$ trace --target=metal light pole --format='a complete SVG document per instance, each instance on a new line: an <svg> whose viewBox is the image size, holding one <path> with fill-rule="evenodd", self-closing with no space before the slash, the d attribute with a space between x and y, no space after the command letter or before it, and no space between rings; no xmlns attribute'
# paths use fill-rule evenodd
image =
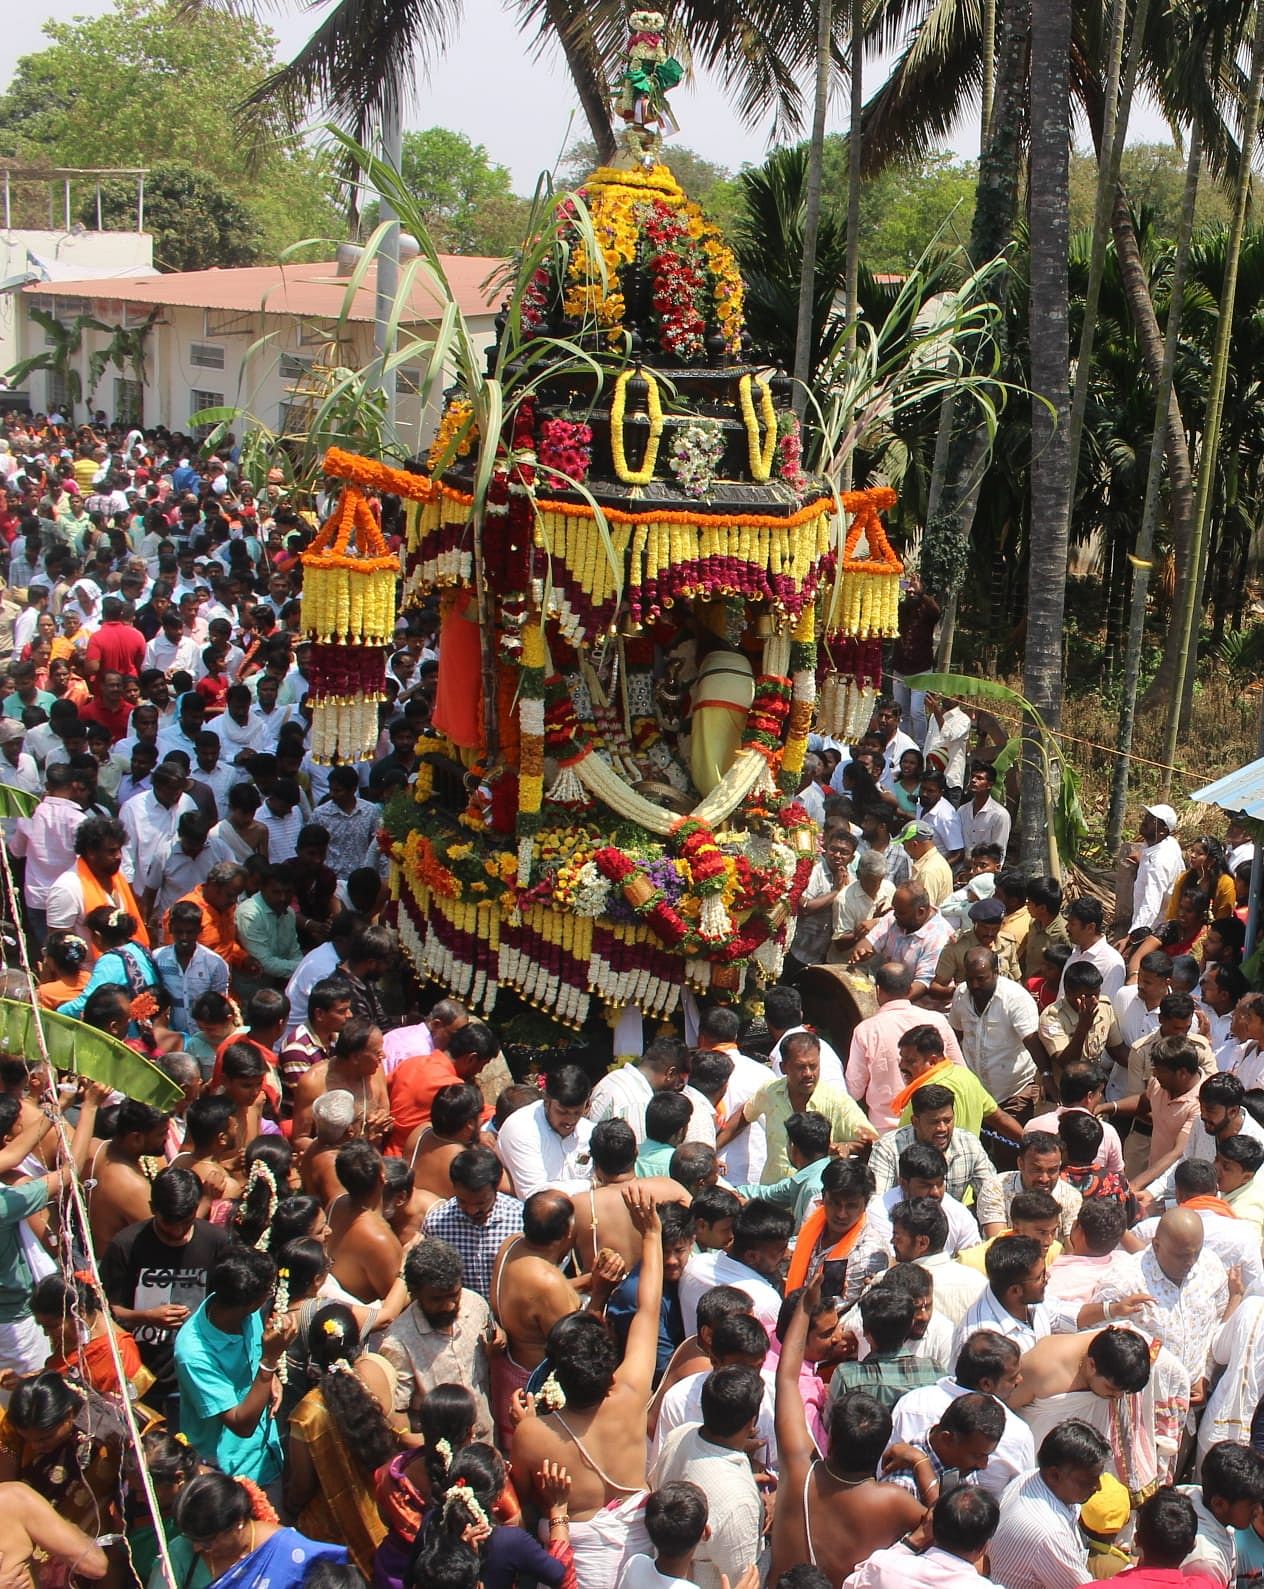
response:
<svg viewBox="0 0 1264 1589"><path fill-rule="evenodd" d="M379 213L381 222L391 222L378 251L375 266L376 281L374 346L376 355L384 361L391 349L387 347L388 328L399 279L400 231L397 214L387 197L379 193ZM396 103L386 109L381 130L381 157L384 163L396 171L400 170L402 154L402 108ZM396 371L383 368L380 383L386 420L392 430L395 424L397 388Z"/></svg>

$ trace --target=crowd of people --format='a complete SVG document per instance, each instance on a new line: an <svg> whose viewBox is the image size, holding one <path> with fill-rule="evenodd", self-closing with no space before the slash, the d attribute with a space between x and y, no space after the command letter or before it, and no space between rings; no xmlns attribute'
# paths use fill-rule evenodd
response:
<svg viewBox="0 0 1264 1589"><path fill-rule="evenodd" d="M383 803L414 775L438 683L434 619L423 610L400 627L374 757L330 769L309 755L299 556L315 521L276 481L245 481L231 440L209 459L182 435L9 422L0 445L9 572L0 610L0 782L29 796L30 814L4 816L15 931L32 951L39 1003L139 1050L173 1083L170 1110L52 1075L40 1054L0 1057L0 1574L16 1582L406 1589L840 1589L1069 1589L1114 1575L1135 1587L1264 1580L1264 1003L1243 971L1246 829L1179 844L1170 807L1147 809L1123 912L1010 864L1010 817L964 705L934 696L882 700L860 744L815 743L799 793L822 835L780 982L764 990L759 1017L715 1001L602 1076L567 1062L515 1079L494 1028L447 996L425 1008L400 961L379 834ZM874 1007L835 1048L805 1021L801 984L831 963L871 982Z"/></svg>

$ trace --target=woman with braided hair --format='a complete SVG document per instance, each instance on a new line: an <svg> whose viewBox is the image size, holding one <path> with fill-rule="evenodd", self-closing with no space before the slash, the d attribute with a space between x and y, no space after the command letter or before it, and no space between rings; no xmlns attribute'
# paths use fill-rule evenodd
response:
<svg viewBox="0 0 1264 1589"><path fill-rule="evenodd" d="M395 1373L384 1358L364 1350L354 1314L345 1304L331 1303L321 1307L312 1320L308 1343L310 1371L320 1374L317 1385L304 1396L292 1414L284 1496L289 1514L297 1517L300 1528L311 1536L345 1543L356 1566L367 1573L387 1528L376 1511L374 1472L390 1460L402 1443L401 1433L392 1426Z"/></svg>
<svg viewBox="0 0 1264 1589"><path fill-rule="evenodd" d="M496 1523L492 1512L508 1478L504 1461L492 1446L472 1442L455 1455L448 1470L446 1488L436 1489L414 1549L407 1582L421 1584L416 1564L432 1555L440 1545L463 1541L480 1554L482 1589L515 1589L519 1582L535 1581L554 1589L576 1589L567 1504L570 1488L569 1473L556 1463L546 1462L536 1475L535 1490L548 1526L548 1549L524 1528Z"/></svg>
<svg viewBox="0 0 1264 1589"><path fill-rule="evenodd" d="M234 1238L246 1245L268 1251L268 1234L281 1199L290 1192L294 1153L289 1142L281 1135L261 1135L249 1142L243 1159L247 1173L245 1190L237 1205L232 1224Z"/></svg>

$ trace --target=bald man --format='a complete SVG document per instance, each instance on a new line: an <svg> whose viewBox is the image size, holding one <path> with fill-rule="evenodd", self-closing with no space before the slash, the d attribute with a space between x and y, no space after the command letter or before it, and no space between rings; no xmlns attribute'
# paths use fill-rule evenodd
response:
<svg viewBox="0 0 1264 1589"><path fill-rule="evenodd" d="M490 1305L507 1338L507 1350L492 1359L493 1407L506 1450L513 1430L508 1411L514 1390L525 1387L532 1370L544 1360L549 1329L560 1319L584 1307L584 1298L562 1273L560 1267L575 1243L575 1211L571 1198L560 1192L542 1189L524 1201L522 1234L508 1237L496 1257L490 1283ZM588 1310L601 1314L614 1287L625 1277L626 1267L615 1253L600 1253L589 1285Z"/></svg>
<svg viewBox="0 0 1264 1589"><path fill-rule="evenodd" d="M1203 1223L1195 1209L1180 1207L1165 1212L1157 1224L1151 1246L1140 1254L1120 1254L1093 1296L1096 1302L1113 1305L1143 1293L1152 1300L1130 1316L1138 1326L1154 1334L1183 1365L1191 1380L1191 1406L1198 1409L1206 1399L1209 1351L1220 1324L1232 1314L1242 1297L1242 1280L1236 1269L1230 1275L1222 1262L1205 1244Z"/></svg>

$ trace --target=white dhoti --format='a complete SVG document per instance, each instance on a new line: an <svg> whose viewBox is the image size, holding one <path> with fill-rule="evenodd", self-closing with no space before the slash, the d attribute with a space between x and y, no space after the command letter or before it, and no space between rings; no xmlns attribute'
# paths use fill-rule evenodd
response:
<svg viewBox="0 0 1264 1589"><path fill-rule="evenodd" d="M588 1521L571 1520L569 1529L576 1579L581 1589L611 1589L618 1583L628 1559L635 1554L653 1554L653 1547L645 1527L644 1514L648 1491L616 1498ZM547 1539L547 1524L540 1524L542 1541Z"/></svg>
<svg viewBox="0 0 1264 1589"><path fill-rule="evenodd" d="M1225 1365L1225 1371L1211 1392L1197 1436L1197 1454L1198 1468L1212 1445L1222 1441L1247 1443L1254 1413L1264 1386L1264 1297L1248 1296L1218 1332L1212 1344L1211 1357L1215 1363Z"/></svg>

